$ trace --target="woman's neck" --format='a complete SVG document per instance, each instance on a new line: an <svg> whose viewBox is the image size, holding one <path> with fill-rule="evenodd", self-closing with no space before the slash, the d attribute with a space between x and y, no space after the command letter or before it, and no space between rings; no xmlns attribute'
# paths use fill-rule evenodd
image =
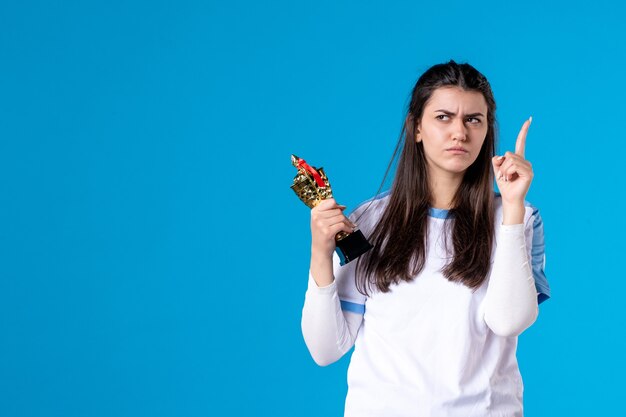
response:
<svg viewBox="0 0 626 417"><path fill-rule="evenodd" d="M435 208L444 209L448 210L452 208L453 200L457 190L461 183L462 182L463 174L442 173L433 173L431 172L429 176L430 178L430 187L432 197L431 206Z"/></svg>

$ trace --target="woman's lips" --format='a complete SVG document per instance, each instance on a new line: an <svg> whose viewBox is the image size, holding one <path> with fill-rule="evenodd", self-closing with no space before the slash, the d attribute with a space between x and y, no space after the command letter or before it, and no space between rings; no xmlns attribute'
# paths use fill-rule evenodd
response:
<svg viewBox="0 0 626 417"><path fill-rule="evenodd" d="M455 154L465 154L469 152L463 149L450 148L452 149L447 149L447 151L452 153Z"/></svg>

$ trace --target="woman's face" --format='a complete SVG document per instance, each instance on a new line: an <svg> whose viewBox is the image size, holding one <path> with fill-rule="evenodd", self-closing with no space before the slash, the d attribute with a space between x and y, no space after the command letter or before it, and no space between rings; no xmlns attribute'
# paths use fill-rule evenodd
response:
<svg viewBox="0 0 626 417"><path fill-rule="evenodd" d="M488 108L482 93L474 91L466 91L458 87L440 87L435 90L427 102L421 119L417 126L416 142L422 141L429 168L429 172L434 175L447 174L463 174L468 167L477 159L488 130L487 112ZM458 148L463 150L454 150Z"/></svg>

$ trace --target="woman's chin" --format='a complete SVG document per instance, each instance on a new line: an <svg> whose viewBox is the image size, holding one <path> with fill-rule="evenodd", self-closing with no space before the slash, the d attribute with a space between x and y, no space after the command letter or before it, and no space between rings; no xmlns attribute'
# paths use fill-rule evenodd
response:
<svg viewBox="0 0 626 417"><path fill-rule="evenodd" d="M443 163L436 164L436 171L442 172L446 172L449 174L459 175L463 175L470 165L469 161L462 161L458 160L456 161L443 161Z"/></svg>
<svg viewBox="0 0 626 417"><path fill-rule="evenodd" d="M447 169L450 173L461 174L462 174L468 169L469 165L467 164L450 164L447 168Z"/></svg>

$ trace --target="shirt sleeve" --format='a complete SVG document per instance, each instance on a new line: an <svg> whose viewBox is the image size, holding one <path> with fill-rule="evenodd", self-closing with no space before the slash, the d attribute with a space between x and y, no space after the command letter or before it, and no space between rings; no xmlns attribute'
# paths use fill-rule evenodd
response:
<svg viewBox="0 0 626 417"><path fill-rule="evenodd" d="M314 361L321 366L325 366L334 363L350 350L354 343L363 318L362 314L341 309L340 303L337 293L336 281L325 287L317 287L309 271L309 287L306 292L301 324L303 336L306 345Z"/></svg>
<svg viewBox="0 0 626 417"><path fill-rule="evenodd" d="M309 270L308 286L305 295L301 324L303 336L307 347L315 362L322 367L338 361L354 345L365 311L366 297L357 291L355 280L356 259L342 266L339 257L335 251L333 257L333 268L334 282L321 288L317 285ZM352 216L348 217L353 221Z"/></svg>
<svg viewBox="0 0 626 417"><path fill-rule="evenodd" d="M528 252L528 256L531 261L531 267L535 285L538 296L538 303L540 304L550 298L550 288L545 273L546 258L545 253L544 233L543 222L538 209L527 202L527 206L532 211L525 231L526 244Z"/></svg>
<svg viewBox="0 0 626 417"><path fill-rule="evenodd" d="M492 331L501 336L518 336L536 320L538 313L538 304L543 295L549 295L549 291L543 270L545 259L543 252L543 236L540 218L536 209L531 207L526 207L529 215L525 215L524 223L511 225L499 225L497 229L496 246L486 294L484 301L484 317L485 321ZM533 264L534 259L539 260L540 256L543 262Z"/></svg>

